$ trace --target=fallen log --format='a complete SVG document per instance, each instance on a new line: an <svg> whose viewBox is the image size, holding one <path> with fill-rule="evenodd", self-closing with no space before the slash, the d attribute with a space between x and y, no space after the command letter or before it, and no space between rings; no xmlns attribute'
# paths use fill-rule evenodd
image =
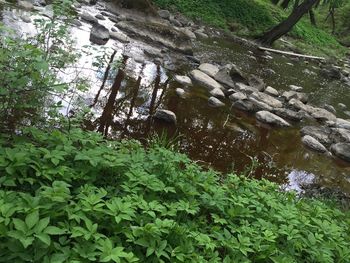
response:
<svg viewBox="0 0 350 263"><path fill-rule="evenodd" d="M324 57L320 57L307 55L300 54L292 52L283 51L269 48L261 47L260 45L259 49L265 51L267 51L279 54L287 55L291 56L304 58L311 59L321 60L325 60L325 58Z"/></svg>

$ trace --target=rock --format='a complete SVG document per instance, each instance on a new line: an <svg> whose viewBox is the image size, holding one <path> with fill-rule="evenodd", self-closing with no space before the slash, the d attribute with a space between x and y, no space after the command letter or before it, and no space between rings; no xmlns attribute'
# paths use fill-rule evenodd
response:
<svg viewBox="0 0 350 263"><path fill-rule="evenodd" d="M332 142L338 143L343 142L350 143L350 130L341 128L332 128L331 139L334 141Z"/></svg>
<svg viewBox="0 0 350 263"><path fill-rule="evenodd" d="M326 104L324 105L324 109L325 109L334 114L336 114L336 110L332 105Z"/></svg>
<svg viewBox="0 0 350 263"><path fill-rule="evenodd" d="M257 90L257 89L253 87L246 85L242 83L237 83L235 84L236 90L237 90L246 94L251 94L258 91Z"/></svg>
<svg viewBox="0 0 350 263"><path fill-rule="evenodd" d="M238 93L235 93L229 96L229 99L234 102L234 101L241 100L245 100L247 99L247 95L245 95L245 94L241 92L236 92Z"/></svg>
<svg viewBox="0 0 350 263"><path fill-rule="evenodd" d="M91 42L99 45L103 45L106 44L110 37L110 34L108 29L102 25L98 24L95 24L92 28L90 34L90 40Z"/></svg>
<svg viewBox="0 0 350 263"><path fill-rule="evenodd" d="M249 85L255 88L260 91L264 91L266 86L266 85L262 79L254 75L250 75L248 81Z"/></svg>
<svg viewBox="0 0 350 263"><path fill-rule="evenodd" d="M171 24L172 24L176 27L182 27L183 26L181 22L180 22L176 19L172 17L170 17L170 20Z"/></svg>
<svg viewBox="0 0 350 263"><path fill-rule="evenodd" d="M311 149L318 152L323 153L327 152L327 151L326 147L319 142L319 141L312 137L308 135L307 135L302 138L302 143Z"/></svg>
<svg viewBox="0 0 350 263"><path fill-rule="evenodd" d="M256 119L260 121L267 124L282 127L289 127L290 125L289 123L280 117L268 111L260 111L256 113Z"/></svg>
<svg viewBox="0 0 350 263"><path fill-rule="evenodd" d="M314 138L321 143L327 147L331 145L332 141L330 138L330 135L331 131L329 128L325 127L307 126L306 126L302 128L300 132L302 136L304 136L308 135Z"/></svg>
<svg viewBox="0 0 350 263"><path fill-rule="evenodd" d="M160 44L168 48L182 53L188 55L193 55L192 44L191 39L181 31L176 29L173 27L166 24L162 24L154 22L136 21L121 21L117 23L116 27L133 35L138 37L142 39L148 43Z"/></svg>
<svg viewBox="0 0 350 263"><path fill-rule="evenodd" d="M231 71L230 65L223 66L225 67L220 68L216 75L215 74L214 79L220 83L229 87L230 88L235 89L236 87L236 86L230 75L230 69Z"/></svg>
<svg viewBox="0 0 350 263"><path fill-rule="evenodd" d="M265 103L270 106L274 108L282 108L283 106L282 102L271 96L262 92L255 92L250 95L250 96Z"/></svg>
<svg viewBox="0 0 350 263"><path fill-rule="evenodd" d="M233 107L234 107L240 110L250 112L255 112L255 108L253 103L250 101L246 99L247 100L240 100L236 101L233 103Z"/></svg>
<svg viewBox="0 0 350 263"><path fill-rule="evenodd" d="M82 23L78 20L75 19L71 21L72 25L76 26L77 27L83 26L82 25Z"/></svg>
<svg viewBox="0 0 350 263"><path fill-rule="evenodd" d="M225 104L215 97L210 97L208 100L209 107L210 106L216 108L225 106Z"/></svg>
<svg viewBox="0 0 350 263"><path fill-rule="evenodd" d="M160 49L154 48L149 47L149 48L144 49L144 53L150 57L152 58L159 57L157 58L162 58L163 56L163 55Z"/></svg>
<svg viewBox="0 0 350 263"><path fill-rule="evenodd" d="M167 110L162 109L158 109L154 115L154 118L160 120L164 121L169 123L176 124L176 116L174 112Z"/></svg>
<svg viewBox="0 0 350 263"><path fill-rule="evenodd" d="M263 69L264 74L267 76L272 76L276 74L276 73L273 69L267 68L268 69Z"/></svg>
<svg viewBox="0 0 350 263"><path fill-rule="evenodd" d="M117 32L113 31L108 34L110 34L110 38L114 39L123 43L128 43L130 42L130 38L125 34L121 32Z"/></svg>
<svg viewBox="0 0 350 263"><path fill-rule="evenodd" d="M21 9L22 8L26 10L30 10L29 11L34 9L34 5L31 3L27 1L18 1L18 5Z"/></svg>
<svg viewBox="0 0 350 263"><path fill-rule="evenodd" d="M268 86L265 90L264 92L269 95L277 97L278 95L279 97L279 92L275 89L270 86Z"/></svg>
<svg viewBox="0 0 350 263"><path fill-rule="evenodd" d="M31 19L30 16L24 14L20 16L22 17L21 18L23 22L27 23L31 23Z"/></svg>
<svg viewBox="0 0 350 263"><path fill-rule="evenodd" d="M331 150L335 156L336 156L348 162L350 162L350 143L338 143L331 146Z"/></svg>
<svg viewBox="0 0 350 263"><path fill-rule="evenodd" d="M343 77L342 76L340 69L333 67L328 68L330 69L325 69L321 70L321 72L322 76L326 78L339 80Z"/></svg>
<svg viewBox="0 0 350 263"><path fill-rule="evenodd" d="M196 35L192 32L190 28L182 28L184 29L180 29L185 35L192 39L196 39Z"/></svg>
<svg viewBox="0 0 350 263"><path fill-rule="evenodd" d="M350 117L350 111L344 111L344 114Z"/></svg>
<svg viewBox="0 0 350 263"><path fill-rule="evenodd" d="M182 98L185 97L185 93L186 93L184 89L178 88L177 87L175 91L178 96Z"/></svg>
<svg viewBox="0 0 350 263"><path fill-rule="evenodd" d="M209 36L200 30L198 30L194 31L194 32L196 36L196 37L205 39L209 37Z"/></svg>
<svg viewBox="0 0 350 263"><path fill-rule="evenodd" d="M337 118L334 124L334 127L347 129L350 130L350 121L339 118Z"/></svg>
<svg viewBox="0 0 350 263"><path fill-rule="evenodd" d="M288 101L289 101L294 98L295 99L299 100L304 103L306 103L308 102L308 98L307 94L294 91L285 91L284 93L283 91L282 97L286 99Z"/></svg>
<svg viewBox="0 0 350 263"><path fill-rule="evenodd" d="M222 90L218 88L214 88L216 89L213 89L209 91L210 95L212 95L214 97L219 98L223 98L221 99L225 98L225 96Z"/></svg>
<svg viewBox="0 0 350 263"><path fill-rule="evenodd" d="M180 84L186 86L192 86L192 82L190 78L187 76L175 75L174 80L175 81Z"/></svg>
<svg viewBox="0 0 350 263"><path fill-rule="evenodd" d="M206 88L210 91L214 89L223 89L222 85L220 84L215 80L206 74L199 70L193 70L190 74L191 78L200 85Z"/></svg>
<svg viewBox="0 0 350 263"><path fill-rule="evenodd" d="M210 76L210 77L214 78L217 73L219 72L219 68L216 66L208 63L204 63L200 65L198 69L203 72Z"/></svg>
<svg viewBox="0 0 350 263"><path fill-rule="evenodd" d="M293 91L299 92L299 91L303 90L303 87L298 86L294 85L289 85L289 88Z"/></svg>
<svg viewBox="0 0 350 263"><path fill-rule="evenodd" d="M342 103L338 103L339 108L344 109L348 108L347 107L346 105Z"/></svg>
<svg viewBox="0 0 350 263"><path fill-rule="evenodd" d="M186 55L186 57L187 59L195 64L200 64L200 60L199 59L195 57L190 55Z"/></svg>
<svg viewBox="0 0 350 263"><path fill-rule="evenodd" d="M303 117L303 116L300 112L296 112L288 109L282 108L274 108L272 112L282 118L287 119L293 121L300 121Z"/></svg>
<svg viewBox="0 0 350 263"><path fill-rule="evenodd" d="M256 99L252 97L247 98L253 103L255 110L253 111L272 111L273 109L272 107L263 102Z"/></svg>
<svg viewBox="0 0 350 263"><path fill-rule="evenodd" d="M94 17L100 20L105 20L105 17L103 15L99 14L98 14Z"/></svg>
<svg viewBox="0 0 350 263"><path fill-rule="evenodd" d="M117 23L123 20L122 19L122 18L126 18L124 20L127 18L123 17L109 16L111 17L108 17L109 20L115 23Z"/></svg>
<svg viewBox="0 0 350 263"><path fill-rule="evenodd" d="M334 121L336 120L336 116L332 113L324 109L320 108L313 108L313 111L310 113L312 117L313 117L317 120L324 121Z"/></svg>
<svg viewBox="0 0 350 263"><path fill-rule="evenodd" d="M159 10L158 13L158 15L162 18L167 20L170 19L170 12L167 10Z"/></svg>
<svg viewBox="0 0 350 263"><path fill-rule="evenodd" d="M89 13L85 11L79 16L84 20L94 24L98 23L98 19Z"/></svg>
<svg viewBox="0 0 350 263"><path fill-rule="evenodd" d="M248 84L248 82L245 76L245 74L235 65L233 64L229 66L230 68L230 74L229 72L232 81L234 82L238 82L246 84Z"/></svg>

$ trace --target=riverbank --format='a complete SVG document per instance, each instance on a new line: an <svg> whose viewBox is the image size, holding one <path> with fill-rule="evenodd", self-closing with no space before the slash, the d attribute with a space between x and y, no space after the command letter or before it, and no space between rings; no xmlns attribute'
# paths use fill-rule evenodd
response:
<svg viewBox="0 0 350 263"><path fill-rule="evenodd" d="M179 12L198 22L204 23L208 25L223 29L228 32L253 40L267 30L280 22L288 16L290 10L285 11L266 0L259 0L249 1L245 0L233 1L222 1L210 0L202 1L160 0L153 1L161 8L170 10L175 13ZM293 51L299 53L337 58L343 58L350 50L340 45L335 36L327 32L327 27L321 22L321 28L311 25L308 18L303 18L286 37L274 44L276 48ZM322 17L316 17L320 20L323 21Z"/></svg>

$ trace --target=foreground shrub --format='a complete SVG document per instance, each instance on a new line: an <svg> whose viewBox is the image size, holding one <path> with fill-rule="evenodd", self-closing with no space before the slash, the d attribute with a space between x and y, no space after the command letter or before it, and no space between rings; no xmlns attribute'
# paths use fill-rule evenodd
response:
<svg viewBox="0 0 350 263"><path fill-rule="evenodd" d="M205 171L191 161L186 156L155 145L146 150L135 141L117 142L104 141L98 134L74 130L67 134L57 131L47 133L31 130L13 139L1 138L0 158L0 262L207 262L350 262L349 214L317 201L298 200L291 194L281 193L276 185L266 181L250 180L233 175L221 176L212 171Z"/></svg>

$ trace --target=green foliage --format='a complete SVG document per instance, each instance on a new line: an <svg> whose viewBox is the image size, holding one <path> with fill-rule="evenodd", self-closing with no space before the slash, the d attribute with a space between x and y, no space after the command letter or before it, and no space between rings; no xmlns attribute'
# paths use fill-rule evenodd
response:
<svg viewBox="0 0 350 263"><path fill-rule="evenodd" d="M75 129L68 134L57 130L47 133L35 129L25 130L21 136L1 138L0 160L0 262L181 262L347 262L350 257L349 213L342 212L321 202L308 200L299 200L292 194L280 192L275 184L265 181L249 180L228 174L224 179L212 171L204 171L185 156L155 144L146 150L138 143L133 141L119 142L105 141L100 135Z"/></svg>

